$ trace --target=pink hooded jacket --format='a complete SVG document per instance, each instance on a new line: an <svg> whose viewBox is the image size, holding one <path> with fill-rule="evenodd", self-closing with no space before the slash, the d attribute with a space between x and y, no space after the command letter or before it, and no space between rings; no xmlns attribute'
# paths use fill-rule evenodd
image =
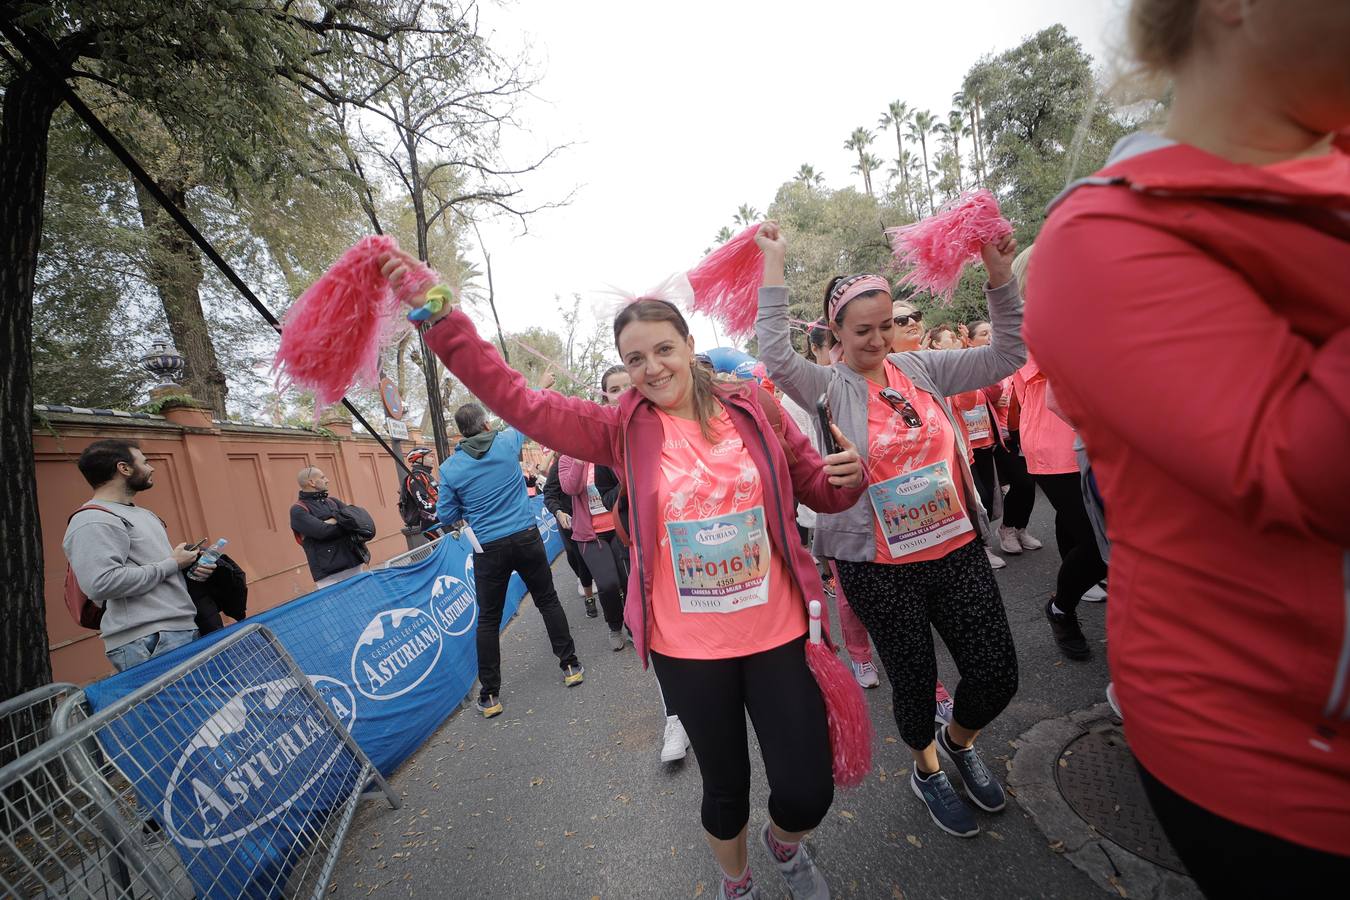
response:
<svg viewBox="0 0 1350 900"><path fill-rule="evenodd" d="M1025 337L1087 445L1104 501L1110 548L1109 660L1131 748L1145 768L1180 795L1227 819L1327 853L1350 854L1350 468L1350 135L1342 133L1331 156L1264 168L1232 163L1197 149L1144 135L1126 140L1106 169L1071 191L1051 212L1030 263Z"/></svg>
<svg viewBox="0 0 1350 900"><path fill-rule="evenodd" d="M651 599L661 521L656 498L664 431L655 407L636 390L628 390L615 405L604 405L554 392L530 390L523 376L506 365L494 347L478 335L471 319L457 309L424 332L427 345L478 399L509 424L559 453L613 468L628 488L632 558L625 615L639 658L647 665L651 631ZM830 484L815 446L786 416L782 424L784 439L793 451L791 462L759 405L758 388L730 386L719 390L719 397L757 468L764 488L765 513L772 546L787 562L805 604L812 599L823 600L823 590L814 560L802 545L795 527L795 504L797 499L819 512L840 513L854 506L866 488L840 489Z"/></svg>

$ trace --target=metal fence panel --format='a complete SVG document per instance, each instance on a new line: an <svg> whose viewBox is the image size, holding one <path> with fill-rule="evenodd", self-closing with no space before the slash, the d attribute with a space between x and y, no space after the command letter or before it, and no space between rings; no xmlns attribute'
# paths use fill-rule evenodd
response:
<svg viewBox="0 0 1350 900"><path fill-rule="evenodd" d="M330 879L336 856L366 786L372 783L395 808L399 802L303 673L266 628L248 625L88 718L82 694L73 695L56 711L50 740L0 771L0 784L8 811L10 787L24 792L41 779L59 784L58 795L45 813L0 836L0 889L13 896L262 898L319 896Z"/></svg>
<svg viewBox="0 0 1350 900"><path fill-rule="evenodd" d="M443 539L444 535L434 539L425 544L395 556L373 568L394 568L414 565L423 561L435 553L438 542Z"/></svg>

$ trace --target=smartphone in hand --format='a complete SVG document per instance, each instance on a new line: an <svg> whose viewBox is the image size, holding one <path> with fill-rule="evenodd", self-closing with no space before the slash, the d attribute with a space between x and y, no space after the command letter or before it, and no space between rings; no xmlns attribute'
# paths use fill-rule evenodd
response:
<svg viewBox="0 0 1350 900"><path fill-rule="evenodd" d="M822 393L818 399L816 406L823 439L823 443L827 456L841 452L841 448L835 438L831 429L832 421L827 395Z"/></svg>

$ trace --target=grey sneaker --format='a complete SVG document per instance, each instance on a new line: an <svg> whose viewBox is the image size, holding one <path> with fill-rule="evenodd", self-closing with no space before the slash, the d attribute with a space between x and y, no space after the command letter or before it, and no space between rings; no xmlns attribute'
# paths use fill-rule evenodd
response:
<svg viewBox="0 0 1350 900"><path fill-rule="evenodd" d="M761 900L762 896L758 890L758 886L752 882L750 889L746 892L728 893L727 888L727 878L719 876L719 888L717 896L717 900Z"/></svg>
<svg viewBox="0 0 1350 900"><path fill-rule="evenodd" d="M787 882L791 897L795 900L828 900L830 893L826 882L811 856L804 842L798 845L799 849L793 858L787 862L779 862L768 845L768 833L769 825L766 821L760 830L760 841Z"/></svg>
<svg viewBox="0 0 1350 900"><path fill-rule="evenodd" d="M623 650L627 642L626 637L622 629L609 632L609 642L612 650L617 652Z"/></svg>
<svg viewBox="0 0 1350 900"><path fill-rule="evenodd" d="M932 819L937 826L948 833L960 837L972 837L979 833L979 828L970 809L956 793L945 773L940 771L924 780L919 779L916 765L911 773L911 789L925 803Z"/></svg>
<svg viewBox="0 0 1350 900"><path fill-rule="evenodd" d="M937 729L936 741L939 752L955 766L964 785L967 795L974 804L987 812L999 812L1006 806L1006 798L1002 787L982 759L974 747L962 749L950 743L944 726Z"/></svg>

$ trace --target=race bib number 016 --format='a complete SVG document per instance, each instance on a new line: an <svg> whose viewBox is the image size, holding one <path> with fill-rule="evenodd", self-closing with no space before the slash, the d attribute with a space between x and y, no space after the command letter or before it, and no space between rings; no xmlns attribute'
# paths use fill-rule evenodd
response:
<svg viewBox="0 0 1350 900"><path fill-rule="evenodd" d="M955 536L972 530L970 519L965 513L946 462L939 462L868 487L869 498L891 557L899 558L941 543Z"/></svg>
<svg viewBox="0 0 1350 900"><path fill-rule="evenodd" d="M758 507L709 519L667 522L666 526L677 594L682 613L731 613L768 603L770 546L764 524L763 508Z"/></svg>
<svg viewBox="0 0 1350 900"><path fill-rule="evenodd" d="M973 442L992 438L991 420L987 404L981 403L970 410L961 411L966 425L969 439Z"/></svg>

